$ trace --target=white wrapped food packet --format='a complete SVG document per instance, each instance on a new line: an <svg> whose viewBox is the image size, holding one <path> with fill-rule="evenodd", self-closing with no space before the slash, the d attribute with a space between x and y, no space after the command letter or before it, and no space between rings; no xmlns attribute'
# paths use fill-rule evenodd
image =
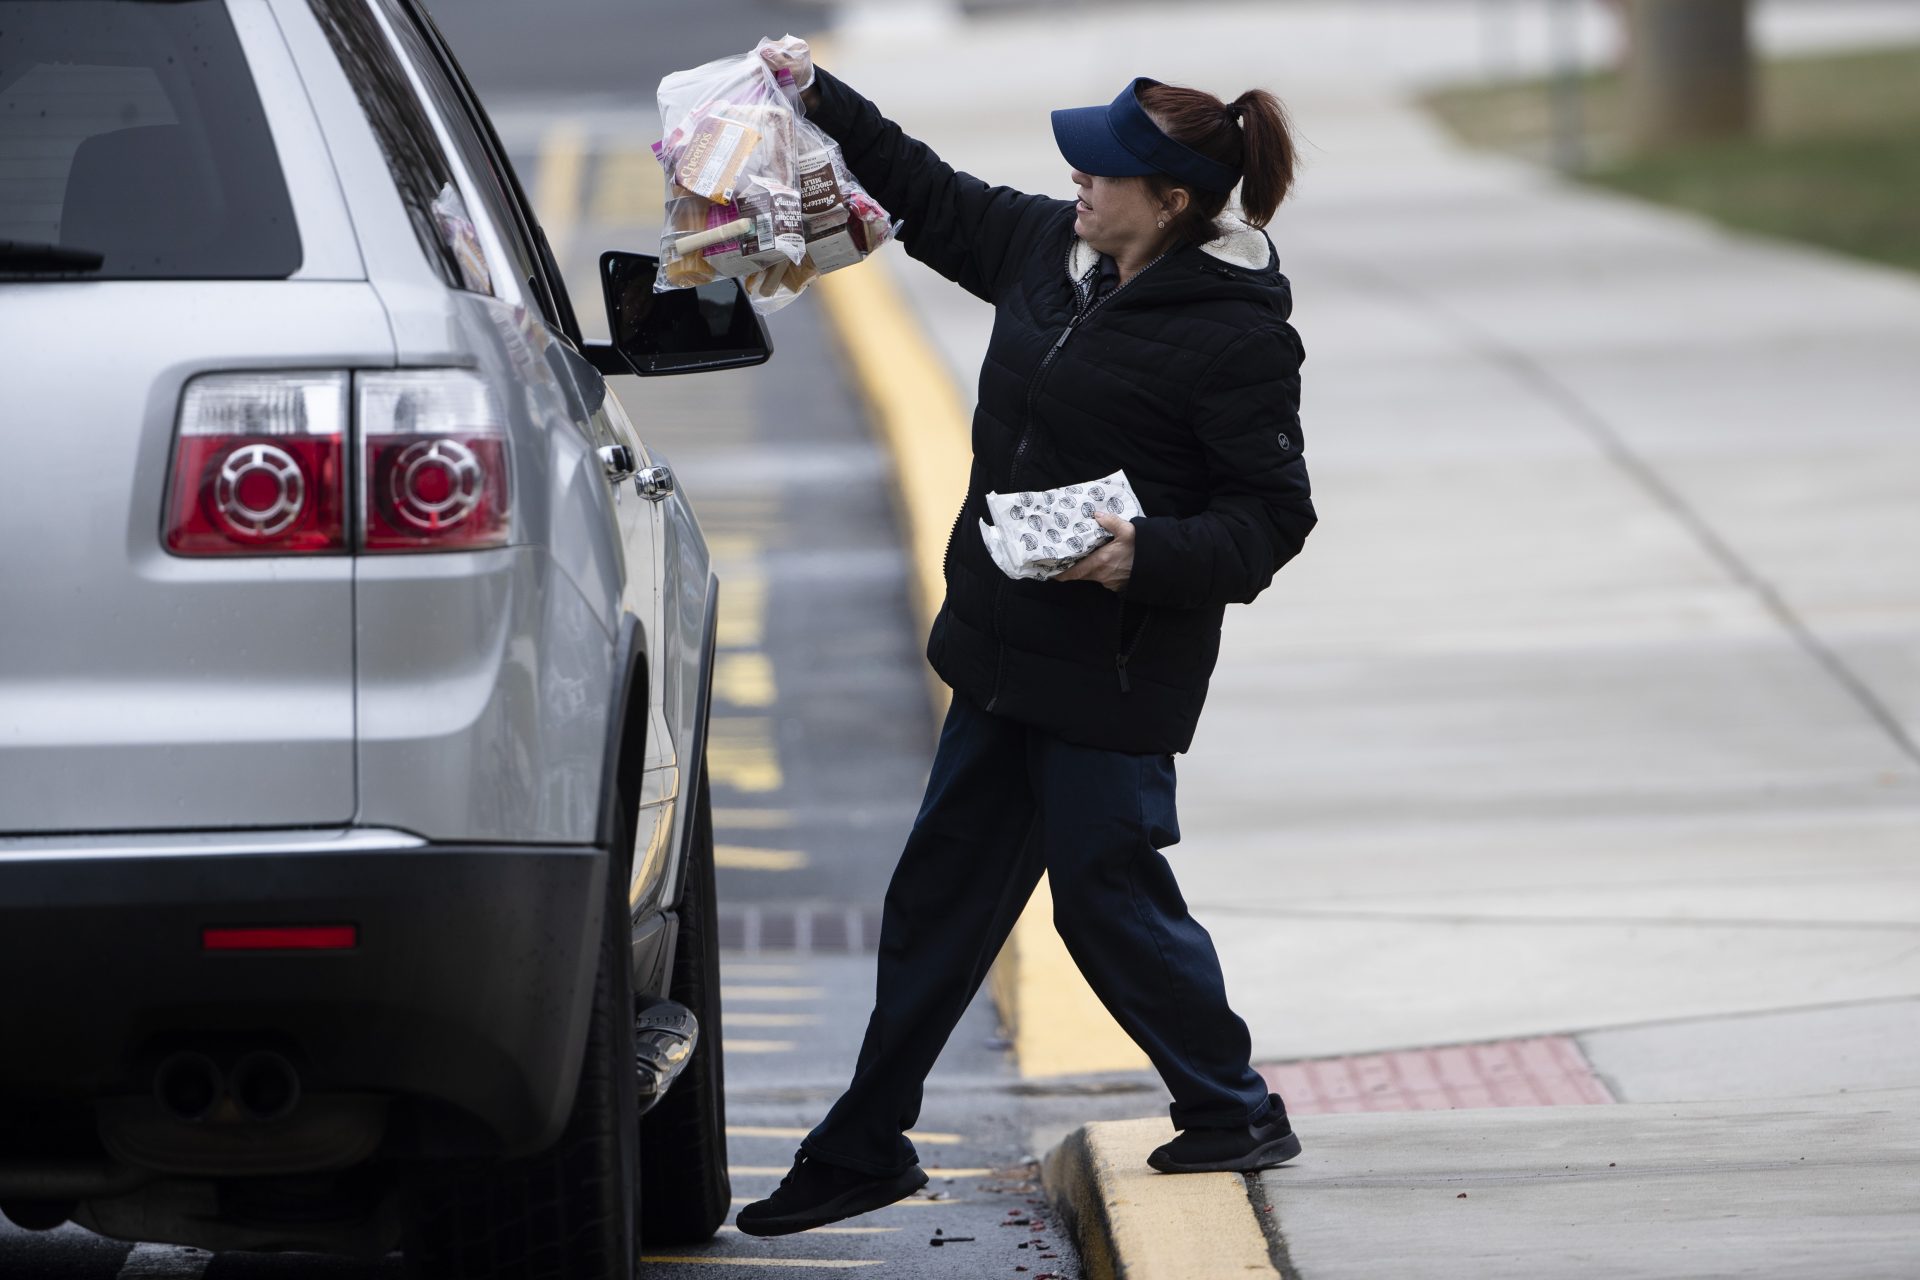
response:
<svg viewBox="0 0 1920 1280"><path fill-rule="evenodd" d="M1107 514L1128 521L1145 514L1123 470L1102 479L1045 490L1004 495L990 491L984 498L993 522L979 521L980 533L995 564L1010 578L1044 580L1056 577L1081 558L1114 537L1095 520L1096 514Z"/></svg>

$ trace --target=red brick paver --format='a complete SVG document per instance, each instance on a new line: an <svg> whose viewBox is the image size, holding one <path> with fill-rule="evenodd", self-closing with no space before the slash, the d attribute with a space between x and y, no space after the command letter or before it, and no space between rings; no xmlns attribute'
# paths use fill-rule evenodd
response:
<svg viewBox="0 0 1920 1280"><path fill-rule="evenodd" d="M1541 1037L1259 1065L1272 1090L1281 1094L1291 1114L1558 1105L1606 1104L1615 1101L1570 1036Z"/></svg>

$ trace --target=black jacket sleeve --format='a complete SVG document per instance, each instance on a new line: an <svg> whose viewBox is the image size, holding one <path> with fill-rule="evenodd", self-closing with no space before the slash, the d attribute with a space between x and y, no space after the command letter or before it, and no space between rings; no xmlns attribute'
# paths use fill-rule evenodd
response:
<svg viewBox="0 0 1920 1280"><path fill-rule="evenodd" d="M1049 213L1065 208L1065 202L989 185L944 163L932 150L883 117L874 104L825 71L815 67L820 103L807 117L837 141L854 176L895 218L904 222L900 237L909 254L986 301L993 302L1015 246L1026 242Z"/></svg>
<svg viewBox="0 0 1920 1280"><path fill-rule="evenodd" d="M1271 581L1275 572L1300 551L1317 518L1312 505L1298 417L1302 348L1291 325L1258 328L1238 339L1216 360L1196 388L1189 417L1204 450L1209 498L1207 510L1187 518L1146 516L1135 520L1137 546L1127 597L1151 605L1192 609L1252 601Z"/></svg>

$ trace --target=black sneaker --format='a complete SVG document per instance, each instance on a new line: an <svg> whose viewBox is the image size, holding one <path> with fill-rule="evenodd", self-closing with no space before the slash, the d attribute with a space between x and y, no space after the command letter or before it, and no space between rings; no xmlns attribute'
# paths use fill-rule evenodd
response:
<svg viewBox="0 0 1920 1280"><path fill-rule="evenodd" d="M741 1208L734 1223L745 1234L764 1237L796 1233L882 1208L906 1197L928 1184L928 1176L917 1164L891 1177L879 1178L812 1158L803 1149L797 1152L793 1167L769 1197Z"/></svg>
<svg viewBox="0 0 1920 1280"><path fill-rule="evenodd" d="M1152 1152L1147 1161L1152 1168L1163 1173L1220 1172L1246 1172L1278 1165L1299 1155L1303 1147L1292 1130L1279 1095L1270 1095L1275 1109L1262 1124L1233 1127L1189 1128Z"/></svg>

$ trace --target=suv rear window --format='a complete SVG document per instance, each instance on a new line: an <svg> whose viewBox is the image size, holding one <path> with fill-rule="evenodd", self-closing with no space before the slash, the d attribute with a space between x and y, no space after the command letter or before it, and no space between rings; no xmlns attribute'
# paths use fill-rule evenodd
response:
<svg viewBox="0 0 1920 1280"><path fill-rule="evenodd" d="M296 221L266 119L224 0L0 0L0 276L75 272L87 278L281 278L297 270L303 257Z"/></svg>

